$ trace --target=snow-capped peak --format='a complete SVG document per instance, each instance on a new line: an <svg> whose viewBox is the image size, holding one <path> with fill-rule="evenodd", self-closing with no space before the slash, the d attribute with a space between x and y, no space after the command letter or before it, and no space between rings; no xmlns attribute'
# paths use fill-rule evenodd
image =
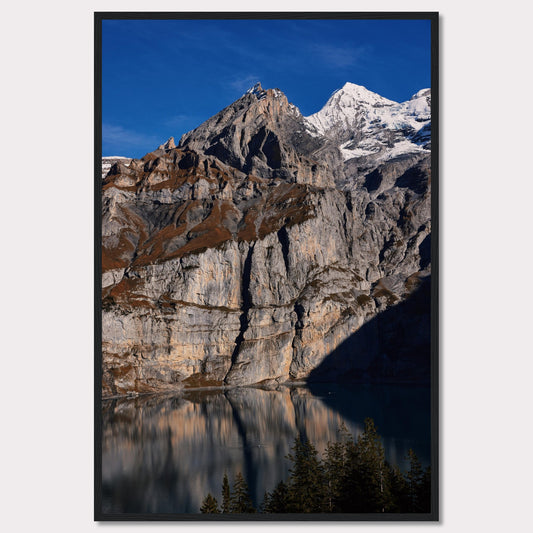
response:
<svg viewBox="0 0 533 533"><path fill-rule="evenodd" d="M431 90L430 88L426 88L420 90L411 97L410 100L413 100L424 97L430 97L431 95Z"/></svg>
<svg viewBox="0 0 533 533"><path fill-rule="evenodd" d="M368 109L390 107L398 104L375 93L362 86L347 82L342 88L335 91L331 96L323 108L319 112L307 117L307 121L318 134L324 134L333 127L337 128L351 129L359 115Z"/></svg>
<svg viewBox="0 0 533 533"><path fill-rule="evenodd" d="M335 96L342 98L344 100L352 99L357 102L366 103L373 105L394 105L396 102L383 97L378 94L367 89L366 87L349 82L346 82L342 88L334 92L329 100L335 99Z"/></svg>
<svg viewBox="0 0 533 533"><path fill-rule="evenodd" d="M430 142L431 96L431 89L421 89L410 100L400 103L385 98L359 85L347 81L344 86L333 93L323 108L318 112L305 118L308 132L314 136L327 136L338 143L345 160L357 157L389 158L403 153L412 152L427 151Z"/></svg>

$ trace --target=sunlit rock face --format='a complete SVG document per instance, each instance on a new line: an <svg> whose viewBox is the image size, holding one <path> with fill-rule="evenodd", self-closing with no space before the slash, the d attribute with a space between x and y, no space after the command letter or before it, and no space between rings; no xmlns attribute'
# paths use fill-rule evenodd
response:
<svg viewBox="0 0 533 533"><path fill-rule="evenodd" d="M139 160L116 160L104 178L102 189L102 301L103 395L107 396L199 386L271 383L314 378L387 379L426 379L429 375L429 297L414 308L397 308L412 314L419 327L402 340L397 331L405 327L406 320L391 310L421 290L430 275L431 194L429 140L415 126L428 129L429 95L420 93L412 104L397 104L383 119L393 134L388 143L375 128L365 128L361 117L380 113L385 104L349 87L352 100L360 93L368 100L352 107L357 116L350 123L344 97L327 104L322 118L304 118L279 90L256 87L183 138L176 148L173 138ZM348 135L352 144L379 145L379 157L340 147ZM389 309L387 324L373 320Z"/></svg>

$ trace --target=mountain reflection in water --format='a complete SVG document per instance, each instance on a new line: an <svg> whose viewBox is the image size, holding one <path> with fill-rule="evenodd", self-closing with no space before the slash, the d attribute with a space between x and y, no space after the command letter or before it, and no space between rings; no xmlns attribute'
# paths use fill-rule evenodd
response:
<svg viewBox="0 0 533 533"><path fill-rule="evenodd" d="M209 491L221 502L221 480L226 472L231 483L239 470L245 476L255 505L261 504L265 491L271 491L279 481L288 477L289 462L286 457L297 435L310 440L321 454L329 443L338 440L338 428L344 423L351 434L357 437L363 430L365 417L372 417L383 440L386 456L391 463L405 466L403 460L409 448L413 448L424 466L430 463L430 388L408 385L338 385L319 384L309 387L293 387L275 391L252 388L240 388L223 391L189 391L175 397L155 396L105 401L103 405L103 441L102 445L103 513L198 513L203 499Z"/></svg>

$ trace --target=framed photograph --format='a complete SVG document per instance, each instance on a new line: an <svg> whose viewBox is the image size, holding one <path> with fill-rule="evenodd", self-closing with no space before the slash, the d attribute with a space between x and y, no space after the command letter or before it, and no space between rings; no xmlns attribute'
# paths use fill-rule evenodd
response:
<svg viewBox="0 0 533 533"><path fill-rule="evenodd" d="M439 516L438 466L438 13L367 13L111 13L95 14L95 520L264 520L437 521Z"/></svg>

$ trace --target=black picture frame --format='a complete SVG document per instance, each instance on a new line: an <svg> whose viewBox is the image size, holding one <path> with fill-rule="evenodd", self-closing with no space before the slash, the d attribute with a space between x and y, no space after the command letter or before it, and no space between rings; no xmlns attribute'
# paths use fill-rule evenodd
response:
<svg viewBox="0 0 533 533"><path fill-rule="evenodd" d="M439 480L439 164L439 12L204 12L94 12L94 19L94 429L94 521L323 521L414 522L439 520L440 503ZM102 20L141 20L159 20L177 19L190 20L212 19L225 20L267 19L318 20L354 19L363 20L429 20L431 24L431 88L432 92L431 151L431 216L432 220L431 257L432 272L431 287L431 468L431 512L418 514L394 514L390 513L362 514L244 514L240 515L208 514L145 514L141 513L115 514L102 512L102 308L101 295L102 291L101 214L102 173L101 169L102 149Z"/></svg>

